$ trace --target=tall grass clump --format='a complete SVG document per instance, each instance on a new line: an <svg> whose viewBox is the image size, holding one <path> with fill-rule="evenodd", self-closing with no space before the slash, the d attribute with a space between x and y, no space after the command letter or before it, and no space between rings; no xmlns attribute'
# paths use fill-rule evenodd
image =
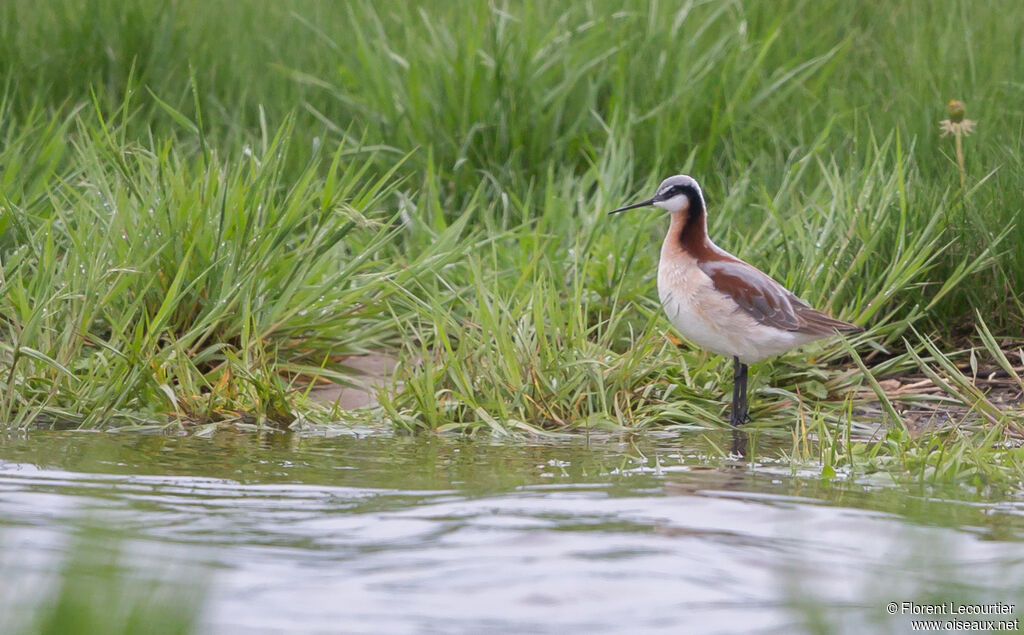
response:
<svg viewBox="0 0 1024 635"><path fill-rule="evenodd" d="M48 153L50 134L64 139L72 168L50 176L45 185L28 178L4 200L3 271L0 281L0 392L3 396L0 419L16 425L41 420L82 426L160 420L167 414L192 420L226 418L239 413L290 422L295 418L284 397L289 373L340 377L330 357L354 353L389 338L382 300L417 270L414 262L399 270L383 259L382 246L392 241L396 228L389 214L376 209L393 184L390 174L374 174L366 157L309 150L306 165L289 179L282 172L292 135L290 122L227 159L214 150L182 155L169 140L146 147L123 138L123 130L95 116L78 116L53 129L11 127L4 131L12 139L2 160L13 172L25 156L60 163ZM43 138L42 148L25 144L22 137Z"/></svg>

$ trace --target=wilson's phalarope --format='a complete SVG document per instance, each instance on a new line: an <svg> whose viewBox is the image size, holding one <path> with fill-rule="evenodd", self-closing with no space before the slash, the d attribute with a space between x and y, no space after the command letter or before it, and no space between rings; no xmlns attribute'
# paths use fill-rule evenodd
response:
<svg viewBox="0 0 1024 635"><path fill-rule="evenodd" d="M662 246L658 270L658 287L661 303L671 323L688 340L715 353L734 357L734 383L730 423L735 426L747 421L747 380L749 364L830 335L861 331L860 327L831 317L812 308L768 275L716 246L708 236L705 203L698 183L691 176L677 175L664 180L650 199L614 210L610 214L647 206L660 207L671 214L670 225Z"/></svg>

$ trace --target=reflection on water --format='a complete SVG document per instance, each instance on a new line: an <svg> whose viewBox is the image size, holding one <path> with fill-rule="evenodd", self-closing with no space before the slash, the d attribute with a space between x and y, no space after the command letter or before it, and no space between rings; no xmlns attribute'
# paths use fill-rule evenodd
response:
<svg viewBox="0 0 1024 635"><path fill-rule="evenodd" d="M869 483L829 482L791 475L787 464L751 466L738 458L716 458L712 448L733 448L729 431L717 436L582 439L534 444L391 436L317 438L280 434L258 436L226 433L207 439L91 433L52 433L6 438L0 445L0 573L25 583L0 590L0 610L29 603L75 549L82 524L123 537L126 561L148 571L168 563L206 583L200 630L218 632L563 632L570 630L593 632L789 632L819 630L849 632L909 626L908 617L885 613L888 601L1016 602L1024 595L1024 504L1015 500L982 499L965 490L897 490L880 477ZM771 441L761 438L756 456L772 455ZM1024 617L1022 605L1010 617Z"/></svg>
<svg viewBox="0 0 1024 635"><path fill-rule="evenodd" d="M736 428L731 431L732 438L731 449L732 454L745 459L747 456L749 442L749 438L745 431L740 428Z"/></svg>

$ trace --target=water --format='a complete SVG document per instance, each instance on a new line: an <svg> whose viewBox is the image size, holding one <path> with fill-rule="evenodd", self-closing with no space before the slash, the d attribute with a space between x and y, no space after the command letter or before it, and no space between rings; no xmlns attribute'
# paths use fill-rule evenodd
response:
<svg viewBox="0 0 1024 635"><path fill-rule="evenodd" d="M712 457L712 444L728 448L728 438L711 435L562 440L540 444L381 436L310 437L221 433L210 439L107 433L34 433L0 440L0 577L0 631L8 632L48 609L47 599L66 578L85 578L82 593L96 593L95 571L67 566L80 553L101 552L110 536L118 537L123 577L156 576L191 593L182 612L196 612L199 632L227 633L342 632L588 632L905 632L912 616L886 612L887 603L1007 603L1011 612L983 619L1024 618L1024 502L1010 495L978 494L970 489L894 486L885 475L826 483L812 473L792 475L788 462L762 459L756 464ZM779 450L763 438L756 449L759 457L777 456Z"/></svg>

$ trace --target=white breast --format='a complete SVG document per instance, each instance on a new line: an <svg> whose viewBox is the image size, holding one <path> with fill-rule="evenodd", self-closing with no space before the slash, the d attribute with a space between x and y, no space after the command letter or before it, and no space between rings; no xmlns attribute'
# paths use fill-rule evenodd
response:
<svg viewBox="0 0 1024 635"><path fill-rule="evenodd" d="M658 271L658 291L663 308L672 325L689 341L712 352L726 356L735 357L748 364L785 351L818 338L815 336L787 331L763 325L743 310L727 295L714 289L713 281L697 265L696 261L687 255L676 252L671 258L662 257Z"/></svg>

